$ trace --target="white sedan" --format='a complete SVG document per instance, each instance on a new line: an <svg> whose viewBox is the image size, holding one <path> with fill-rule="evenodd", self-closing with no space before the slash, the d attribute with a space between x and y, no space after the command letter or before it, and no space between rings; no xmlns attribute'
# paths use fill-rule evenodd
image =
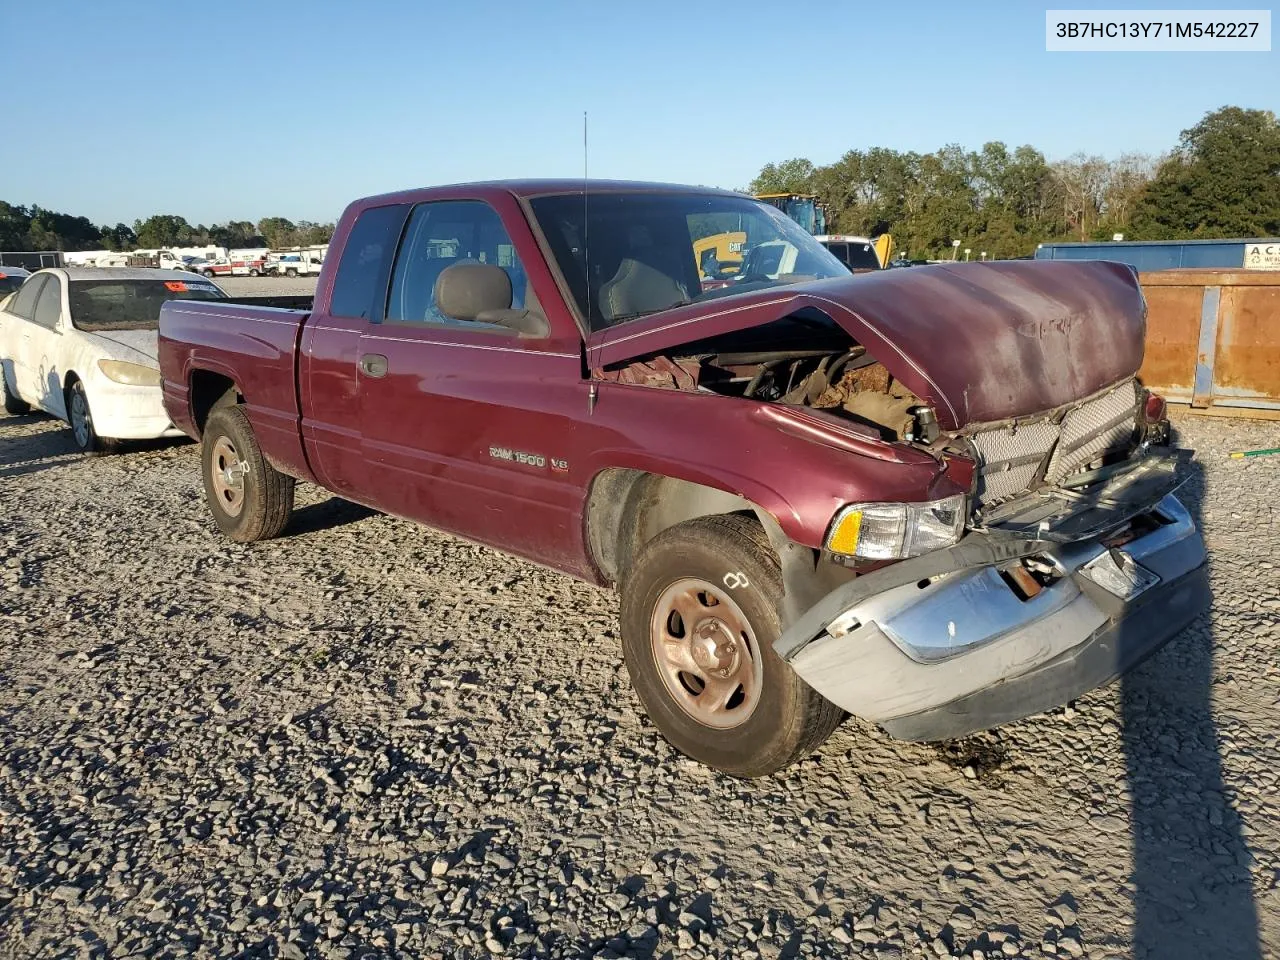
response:
<svg viewBox="0 0 1280 960"><path fill-rule="evenodd" d="M20 415L33 406L68 422L77 446L87 452L104 452L120 439L147 439L180 435L164 410L158 361L158 318L163 301L179 299L221 299L227 296L214 282L190 274L158 269L126 269L57 268L37 271L0 305L0 380L6 412Z"/></svg>

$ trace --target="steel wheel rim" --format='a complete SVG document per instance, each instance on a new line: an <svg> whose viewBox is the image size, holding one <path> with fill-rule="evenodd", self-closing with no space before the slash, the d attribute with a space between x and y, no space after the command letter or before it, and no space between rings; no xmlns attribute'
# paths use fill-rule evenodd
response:
<svg viewBox="0 0 1280 960"><path fill-rule="evenodd" d="M91 432L91 417L83 389L78 386L72 390L70 416L72 430L78 445L83 448L87 448L90 444Z"/></svg>
<svg viewBox="0 0 1280 960"><path fill-rule="evenodd" d="M746 722L758 706L763 683L763 665L759 647L750 624L740 606L722 589L699 578L683 578L669 585L659 597L652 611L650 635L654 660L667 692L688 716L707 727L724 730L735 728Z"/></svg>
<svg viewBox="0 0 1280 960"><path fill-rule="evenodd" d="M244 506L244 481L245 465L240 460L234 446L228 437L223 436L218 438L212 446L210 454L210 475L215 497L223 511L233 517L239 516Z"/></svg>

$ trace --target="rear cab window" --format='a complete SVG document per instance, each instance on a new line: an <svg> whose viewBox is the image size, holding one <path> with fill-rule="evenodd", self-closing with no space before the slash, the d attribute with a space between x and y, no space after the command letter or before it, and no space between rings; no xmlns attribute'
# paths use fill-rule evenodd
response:
<svg viewBox="0 0 1280 960"><path fill-rule="evenodd" d="M401 231L408 213L408 205L400 204L366 209L359 214L349 234L340 259L331 297L330 312L335 317L362 318L376 323L381 320L390 270Z"/></svg>

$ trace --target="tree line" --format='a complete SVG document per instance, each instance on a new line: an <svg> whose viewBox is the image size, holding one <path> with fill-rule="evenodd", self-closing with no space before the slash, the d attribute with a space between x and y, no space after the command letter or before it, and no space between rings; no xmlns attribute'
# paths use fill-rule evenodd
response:
<svg viewBox="0 0 1280 960"><path fill-rule="evenodd" d="M122 222L112 226L98 226L85 217L61 213L34 205L22 206L0 201L0 251L77 251L103 249L121 251L167 247L214 246L229 248L268 247L275 249L326 243L331 239L335 225L301 221L295 223L283 217L267 217L256 222L236 221L208 226L189 224L181 215L161 214L135 221L132 227Z"/></svg>
<svg viewBox="0 0 1280 960"><path fill-rule="evenodd" d="M1228 106L1210 113L1185 132L1170 153L1159 157L1130 153L1111 159L1079 154L1051 163L1036 147L990 142L973 152L954 144L923 154L880 147L850 151L833 163L820 167L803 158L766 164L748 188L750 193L815 193L827 212L829 232L865 234L892 232L898 250L914 258L950 256L953 241L994 258L1027 255L1042 241L1106 239L1120 232L1128 239L1176 239L1280 236L1280 123L1273 112ZM171 246L288 247L329 242L335 225L275 217L194 227L181 216L161 213L130 225L98 226L85 217L0 201L0 251L109 249L123 251Z"/></svg>
<svg viewBox="0 0 1280 960"><path fill-rule="evenodd" d="M1228 106L1207 114L1198 124L1182 132L1178 145L1161 158L1129 152L1113 159L1079 154L1052 163L1035 147L991 142L972 152L953 144L925 154L881 148L850 151L831 165L817 166L803 158L767 164L747 188L751 192L816 194L827 212L827 231L865 235L892 232L897 250L913 258L950 257L956 239L977 259L981 250L993 258L1029 255L1039 242L1109 240L1118 232L1128 239L1196 239L1280 236L1280 123L1273 112Z"/></svg>

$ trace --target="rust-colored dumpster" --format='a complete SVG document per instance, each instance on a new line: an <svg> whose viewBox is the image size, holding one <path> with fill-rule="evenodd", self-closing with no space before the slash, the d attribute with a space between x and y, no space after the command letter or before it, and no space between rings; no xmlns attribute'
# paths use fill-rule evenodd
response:
<svg viewBox="0 0 1280 960"><path fill-rule="evenodd" d="M1280 419L1280 271L1229 269L1183 269L1141 273L1139 279L1149 306L1146 352L1140 375L1142 383L1172 402L1188 404L1195 412Z"/></svg>

